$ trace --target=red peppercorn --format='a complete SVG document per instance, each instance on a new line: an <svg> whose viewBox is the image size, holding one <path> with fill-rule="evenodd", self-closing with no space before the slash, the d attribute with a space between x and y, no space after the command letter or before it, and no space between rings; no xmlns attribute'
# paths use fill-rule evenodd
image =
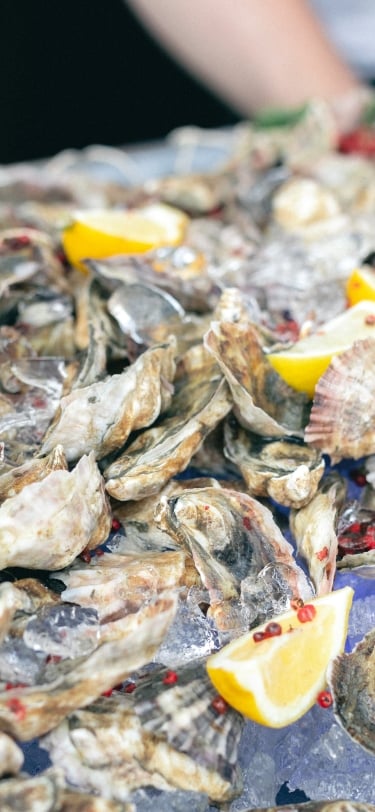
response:
<svg viewBox="0 0 375 812"><path fill-rule="evenodd" d="M132 682L128 682L124 687L124 692L129 694L133 692L136 688L136 683Z"/></svg>
<svg viewBox="0 0 375 812"><path fill-rule="evenodd" d="M326 546L323 547L323 548L316 553L316 556L320 562L324 560L328 557L329 553L328 547Z"/></svg>
<svg viewBox="0 0 375 812"><path fill-rule="evenodd" d="M27 712L25 705L16 697L13 697L6 701L6 705L19 721L23 721L25 719Z"/></svg>
<svg viewBox="0 0 375 812"><path fill-rule="evenodd" d="M306 604L302 607L297 610L297 616L298 620L302 623L312 621L316 614L316 610L314 606L310 604Z"/></svg>
<svg viewBox="0 0 375 812"><path fill-rule="evenodd" d="M3 239L3 245L12 250L16 250L28 247L31 243L30 237L26 235L20 235Z"/></svg>
<svg viewBox="0 0 375 812"><path fill-rule="evenodd" d="M375 325L375 316L374 314L370 314L365 317L365 324L369 326Z"/></svg>
<svg viewBox="0 0 375 812"><path fill-rule="evenodd" d="M167 685L171 685L176 683L178 680L178 676L176 672L169 670L166 674L163 679L163 684Z"/></svg>
<svg viewBox="0 0 375 812"><path fill-rule="evenodd" d="M280 624L276 622L271 622L266 626L265 631L265 636L268 637L278 636L282 634L282 628Z"/></svg>
<svg viewBox="0 0 375 812"><path fill-rule="evenodd" d="M326 708L330 707L333 703L333 701L332 694L327 690L323 690L318 694L317 698L317 702L321 707Z"/></svg>
<svg viewBox="0 0 375 812"><path fill-rule="evenodd" d="M358 470L354 470L350 472L350 477L358 486L363 487L366 485L367 481L366 476L362 471Z"/></svg>
<svg viewBox="0 0 375 812"><path fill-rule="evenodd" d="M265 638L266 637L264 632L256 632L252 635L255 643L257 643L263 641Z"/></svg>
<svg viewBox="0 0 375 812"><path fill-rule="evenodd" d="M100 695L107 697L110 697L112 695L113 691L113 689L109 689L105 691Z"/></svg>
<svg viewBox="0 0 375 812"><path fill-rule="evenodd" d="M55 664L60 662L62 658L60 655L48 655L46 659L46 664L52 663Z"/></svg>
<svg viewBox="0 0 375 812"><path fill-rule="evenodd" d="M84 550L80 555L79 557L86 563L90 563L91 559L91 552L88 550Z"/></svg>
<svg viewBox="0 0 375 812"><path fill-rule="evenodd" d="M224 699L219 695L218 695L212 700L211 705L216 712L221 715L226 713L228 706Z"/></svg>
<svg viewBox="0 0 375 812"><path fill-rule="evenodd" d="M117 531L120 529L121 525L120 521L116 518L113 518L112 521L112 529L113 531Z"/></svg>
<svg viewBox="0 0 375 812"><path fill-rule="evenodd" d="M338 147L341 152L348 154L357 154L369 157L375 156L375 131L369 127L360 127L352 131L341 136L339 140Z"/></svg>
<svg viewBox="0 0 375 812"><path fill-rule="evenodd" d="M246 517L243 517L243 525L249 532L251 529L251 522L248 516L244 516Z"/></svg>
<svg viewBox="0 0 375 812"><path fill-rule="evenodd" d="M99 557L104 555L104 550L100 548L97 548L95 551L95 555Z"/></svg>

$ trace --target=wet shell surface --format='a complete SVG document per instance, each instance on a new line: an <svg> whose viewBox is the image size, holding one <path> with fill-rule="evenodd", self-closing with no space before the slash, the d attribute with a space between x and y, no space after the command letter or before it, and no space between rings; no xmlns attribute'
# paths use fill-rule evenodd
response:
<svg viewBox="0 0 375 812"><path fill-rule="evenodd" d="M375 628L362 639L350 654L343 654L333 660L328 671L328 679L334 699L334 712L338 720L350 736L367 750L375 755Z"/></svg>
<svg viewBox="0 0 375 812"><path fill-rule="evenodd" d="M325 466L320 453L303 442L299 437L264 438L243 428L232 418L228 418L225 423L224 432L224 450L226 457L238 467L250 493L256 496L269 496L284 506L298 508L308 503L315 494Z"/></svg>
<svg viewBox="0 0 375 812"><path fill-rule="evenodd" d="M317 383L310 419L305 431L305 441L329 455L333 464L345 458L357 459L375 452L375 331L373 339L367 339L355 342L350 349L333 358L327 370Z"/></svg>

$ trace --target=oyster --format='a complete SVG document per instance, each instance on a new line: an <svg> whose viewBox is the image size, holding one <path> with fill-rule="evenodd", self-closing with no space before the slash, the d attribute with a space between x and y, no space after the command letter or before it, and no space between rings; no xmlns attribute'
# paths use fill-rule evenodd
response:
<svg viewBox="0 0 375 812"><path fill-rule="evenodd" d="M158 492L174 476L185 469L205 437L226 415L231 408L232 402L228 388L217 366L208 355L202 357L198 352L199 360L197 368L189 371L176 381L176 390L169 407L156 426L140 434L115 461L104 470L107 492L118 500L142 499Z"/></svg>
<svg viewBox="0 0 375 812"><path fill-rule="evenodd" d="M21 492L3 502L0 511L0 568L15 566L52 570L68 565L85 547L94 548L107 539L111 525L111 516L104 489L104 484L92 452L88 457L84 455L71 473L65 470L53 470L42 480L26 485Z"/></svg>
<svg viewBox="0 0 375 812"><path fill-rule="evenodd" d="M281 599L284 610L289 606L290 600L298 598L306 599L311 597L311 589L305 576L294 560L292 546L287 542L274 522L270 511L248 495L225 489L204 488L188 491L170 499L161 499L158 519L162 526L188 549L210 597L210 612L219 628L233 631L247 617L246 606L246 592L252 604L253 614L252 623L261 622L261 618L277 613L276 605ZM278 575L266 594L268 583L264 581L264 590L262 595L262 579L257 579L267 566L273 566Z"/></svg>
<svg viewBox="0 0 375 812"><path fill-rule="evenodd" d="M22 741L27 741L43 734L55 727L71 712L77 708L88 705L104 692L109 690L150 661L158 648L174 616L176 608L176 600L174 596L165 595L154 603L149 605L143 613L138 624L131 631L129 635L115 638L114 641L103 642L91 653L86 656L70 659L54 665L52 670L45 682L28 687L18 687L0 692L0 729Z"/></svg>
<svg viewBox="0 0 375 812"><path fill-rule="evenodd" d="M337 509L336 502L336 488L333 484L327 492L320 492L304 507L297 511L292 511L290 519L290 526L297 544L298 551L307 563L309 574L314 585L318 596L326 594L332 590L336 567L336 561L338 546L337 536L335 530Z"/></svg>
<svg viewBox="0 0 375 812"><path fill-rule="evenodd" d="M341 654L331 662L327 674L328 681L331 688L334 700L334 712L338 720L350 736L367 750L375 755L375 628L362 639L350 654Z"/></svg>
<svg viewBox="0 0 375 812"><path fill-rule="evenodd" d="M0 731L0 776L9 775L16 775L20 770L23 764L24 759L22 751L17 745L12 738L11 738L6 734ZM0 784L0 800L1 798L1 782Z"/></svg>
<svg viewBox="0 0 375 812"><path fill-rule="evenodd" d="M180 550L160 552L147 552L131 555L105 554L99 558L95 558L86 566L79 561L70 568L54 576L63 581L67 587L61 594L62 600L92 608L96 610L101 621L105 623L112 617L119 618L140 609L144 603L148 603L165 590L183 585L185 568L185 554Z"/></svg>
<svg viewBox="0 0 375 812"><path fill-rule="evenodd" d="M150 676L142 675L135 683L137 687L130 697L119 694L112 695L108 700L100 699L84 710L75 711L65 722L43 739L43 745L48 751L53 762L60 760L64 752L63 762L67 780L87 790L99 792L110 789L113 799L126 800L133 789L144 786L152 786L162 789L192 789L207 793L211 800L221 802L229 800L237 795L241 787L239 770L236 765L239 741L244 722L242 716L226 705L216 710L217 695L206 674L203 665L180 669L174 682L168 678L169 671L154 671Z"/></svg>
<svg viewBox="0 0 375 812"><path fill-rule="evenodd" d="M317 383L310 419L305 431L305 441L329 455L333 463L345 458L358 459L362 456L375 453L375 337L354 342L352 347L333 358L327 370Z"/></svg>
<svg viewBox="0 0 375 812"><path fill-rule="evenodd" d="M39 459L35 458L25 463L21 466L14 468L10 471L0 476L0 502L17 494L27 485L44 479L52 470L67 470L68 467L62 446L56 446L46 458Z"/></svg>
<svg viewBox="0 0 375 812"><path fill-rule="evenodd" d="M307 400L289 387L271 367L262 348L256 328L251 323L213 322L209 331L204 338L206 348L212 353L227 379L233 396L235 413L241 425L253 432L266 436L281 436L287 434L299 434L303 428Z"/></svg>
<svg viewBox="0 0 375 812"><path fill-rule="evenodd" d="M149 349L132 365L119 374L81 389L76 389L61 400L60 407L46 436L40 454L49 453L55 445L59 444L63 446L68 461L74 460L91 451L99 458L103 457L121 446L126 440L131 431L150 425L169 404L171 397L171 388L170 383L173 379L175 369L174 360L174 342Z"/></svg>
<svg viewBox="0 0 375 812"><path fill-rule="evenodd" d="M269 496L282 505L297 508L307 504L315 494L325 466L320 453L309 447L298 437L265 438L250 432L240 426L234 418L225 421L224 434L224 453L229 460L237 465L246 484L246 489L254 496Z"/></svg>

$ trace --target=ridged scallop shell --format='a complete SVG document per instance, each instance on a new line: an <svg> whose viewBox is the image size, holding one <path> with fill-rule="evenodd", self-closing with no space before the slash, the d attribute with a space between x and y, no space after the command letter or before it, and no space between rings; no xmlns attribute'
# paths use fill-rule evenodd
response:
<svg viewBox="0 0 375 812"><path fill-rule="evenodd" d="M333 358L327 370L317 383L310 419L305 431L305 441L317 448L330 455L332 463L347 458L357 459L375 452L375 324L374 327L374 339L357 340L350 349Z"/></svg>

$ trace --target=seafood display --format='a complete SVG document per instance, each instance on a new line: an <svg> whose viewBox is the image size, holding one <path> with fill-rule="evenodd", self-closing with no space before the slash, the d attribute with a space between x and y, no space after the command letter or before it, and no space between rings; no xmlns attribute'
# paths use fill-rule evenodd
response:
<svg viewBox="0 0 375 812"><path fill-rule="evenodd" d="M328 346L316 386L301 386L301 372L320 364L320 356L292 358L295 342L320 333L327 322L346 311L353 270L366 267L364 298L375 300L375 168L367 155L342 155L325 103L314 102L292 123L268 128L244 123L222 137L229 146L226 159L215 171L176 173L129 183L98 181L88 171L70 170L63 155L44 166L0 169L0 809L124 812L274 809L276 791L247 807L248 785L257 774L242 780L241 748L248 722L216 692L206 670L207 657L262 623L279 635L277 615L302 610L302 623L309 621L310 602L348 583L359 600L375 601L372 586L375 575L375 317L367 314L366 329L374 333L337 353ZM375 755L374 682L374 629L330 664L325 698L351 743ZM122 209L142 223L126 254L105 253L110 228L100 230L100 210L119 223ZM371 812L371 798L333 794L329 801L317 791L310 802L277 808L313 812ZM90 229L76 230L88 239L71 257L64 239L65 231L89 210L97 225L90 255ZM184 224L179 239L162 239L169 206L177 207ZM110 161L121 175L129 164L121 151L93 149L94 162ZM166 219L149 235L142 222L142 207L150 205ZM288 376L276 371L272 358L290 352ZM252 758L266 781L267 757L255 748ZM44 754L40 769L29 764L34 748Z"/></svg>

